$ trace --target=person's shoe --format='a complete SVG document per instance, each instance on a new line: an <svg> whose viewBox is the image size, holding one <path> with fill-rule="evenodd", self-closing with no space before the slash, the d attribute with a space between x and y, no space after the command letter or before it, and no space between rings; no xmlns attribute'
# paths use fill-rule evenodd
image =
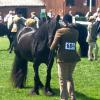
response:
<svg viewBox="0 0 100 100"><path fill-rule="evenodd" d="M70 98L70 100L76 100L75 96L72 95Z"/></svg>
<svg viewBox="0 0 100 100"><path fill-rule="evenodd" d="M97 58L94 58L94 60L97 60Z"/></svg>
<svg viewBox="0 0 100 100"><path fill-rule="evenodd" d="M88 59L89 61L93 61L93 59Z"/></svg>

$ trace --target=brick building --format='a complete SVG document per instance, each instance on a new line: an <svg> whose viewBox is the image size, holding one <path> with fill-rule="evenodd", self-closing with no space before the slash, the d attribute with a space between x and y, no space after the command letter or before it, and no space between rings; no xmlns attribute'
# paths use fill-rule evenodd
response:
<svg viewBox="0 0 100 100"><path fill-rule="evenodd" d="M37 13L37 16L40 12L42 8L43 10L44 6L44 2L43 4L42 0L0 0L0 13L1 11L3 18L9 11L10 10L16 10L14 11L20 10L21 11L23 16L25 17L29 17L31 12L34 11Z"/></svg>
<svg viewBox="0 0 100 100"><path fill-rule="evenodd" d="M42 0L45 4L47 11L52 10L53 10L53 12L57 13L55 14L60 14L58 13L63 14L67 12L72 11L73 15L74 14L78 12L82 12L80 13L86 14L87 11L89 11L89 6L90 0ZM92 0L92 11L95 12L98 6L99 8L100 6L100 0Z"/></svg>

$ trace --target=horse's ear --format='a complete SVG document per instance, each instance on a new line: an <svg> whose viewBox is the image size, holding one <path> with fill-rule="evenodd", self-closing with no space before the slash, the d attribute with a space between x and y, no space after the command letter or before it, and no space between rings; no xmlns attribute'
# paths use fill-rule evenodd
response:
<svg viewBox="0 0 100 100"><path fill-rule="evenodd" d="M57 15L56 19L57 23L60 19L60 15Z"/></svg>

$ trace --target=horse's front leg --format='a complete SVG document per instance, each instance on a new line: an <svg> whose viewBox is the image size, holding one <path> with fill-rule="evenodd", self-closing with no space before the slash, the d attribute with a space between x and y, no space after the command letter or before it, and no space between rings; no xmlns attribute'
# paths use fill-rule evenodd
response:
<svg viewBox="0 0 100 100"><path fill-rule="evenodd" d="M54 61L54 58L52 58L50 62L48 60L47 65L47 74L46 79L45 90L45 94L49 96L55 95L54 94L54 93L51 88L50 86L51 76L51 72Z"/></svg>
<svg viewBox="0 0 100 100"><path fill-rule="evenodd" d="M35 75L34 78L34 87L31 91L30 94L32 95L36 95L34 94L39 95L39 88L42 87L43 87L43 85L41 81L40 80L38 71L40 63L38 62L34 62L34 65L33 66Z"/></svg>

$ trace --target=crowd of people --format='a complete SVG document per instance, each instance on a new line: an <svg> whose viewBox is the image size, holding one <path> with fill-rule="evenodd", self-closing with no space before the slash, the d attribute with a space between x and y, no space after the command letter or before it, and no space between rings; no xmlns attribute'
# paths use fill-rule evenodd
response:
<svg viewBox="0 0 100 100"><path fill-rule="evenodd" d="M32 20L33 18L36 22L36 28L38 29L41 24L46 21L52 18L53 18L53 16L50 10L48 13L44 11L45 12L39 12L41 13L37 16L36 12L31 12L30 15L27 15L31 17L30 18L28 17L29 18L24 18L20 12L16 12L16 11L11 10L8 12L9 13L5 15L3 19L1 11L0 13L0 23L3 23L7 25L8 29L12 28L10 27L12 23L14 18L16 18L16 16L18 16L22 18L22 16L25 21L28 19L29 20L25 23L28 24L26 26L29 24L33 24L35 22ZM33 21L33 23L31 22ZM29 26L30 26L31 25L29 25Z"/></svg>
<svg viewBox="0 0 100 100"><path fill-rule="evenodd" d="M56 49L56 47L59 43L59 46L57 50L58 53L57 54L58 72L60 88L60 94L61 100L68 100L68 95L71 99L72 100L76 100L75 94L74 91L74 84L72 76L73 72L78 61L80 61L80 57L78 55L76 51L76 43L78 40L78 31L71 26L72 22L72 16L70 15L67 19L65 15L62 20L64 21L64 27L57 30L53 41L50 48L51 51ZM88 60L92 61L93 60L97 60L98 56L98 50L97 39L98 31L97 27L95 23L98 22L99 24L100 20L100 10L99 8L95 14L92 14L90 11L86 16L87 20L90 22L87 28L88 32L87 38L86 41L87 41L89 45L88 52ZM49 11L48 16L44 13L42 13L40 14L40 18L37 17L35 12L33 12L31 13L31 17L26 20L20 13L15 14L15 12L13 11L9 11L9 12L4 18L4 22L7 23L7 27L13 32L17 32L15 24L14 23L11 30L11 22L16 23L16 18L21 18L25 21L25 25L28 27L36 27L37 30L39 28L41 23L39 22L41 18L44 23L48 18L50 20L52 17L51 13ZM2 22L2 17L0 17L0 22ZM73 34L74 33L76 34Z"/></svg>

